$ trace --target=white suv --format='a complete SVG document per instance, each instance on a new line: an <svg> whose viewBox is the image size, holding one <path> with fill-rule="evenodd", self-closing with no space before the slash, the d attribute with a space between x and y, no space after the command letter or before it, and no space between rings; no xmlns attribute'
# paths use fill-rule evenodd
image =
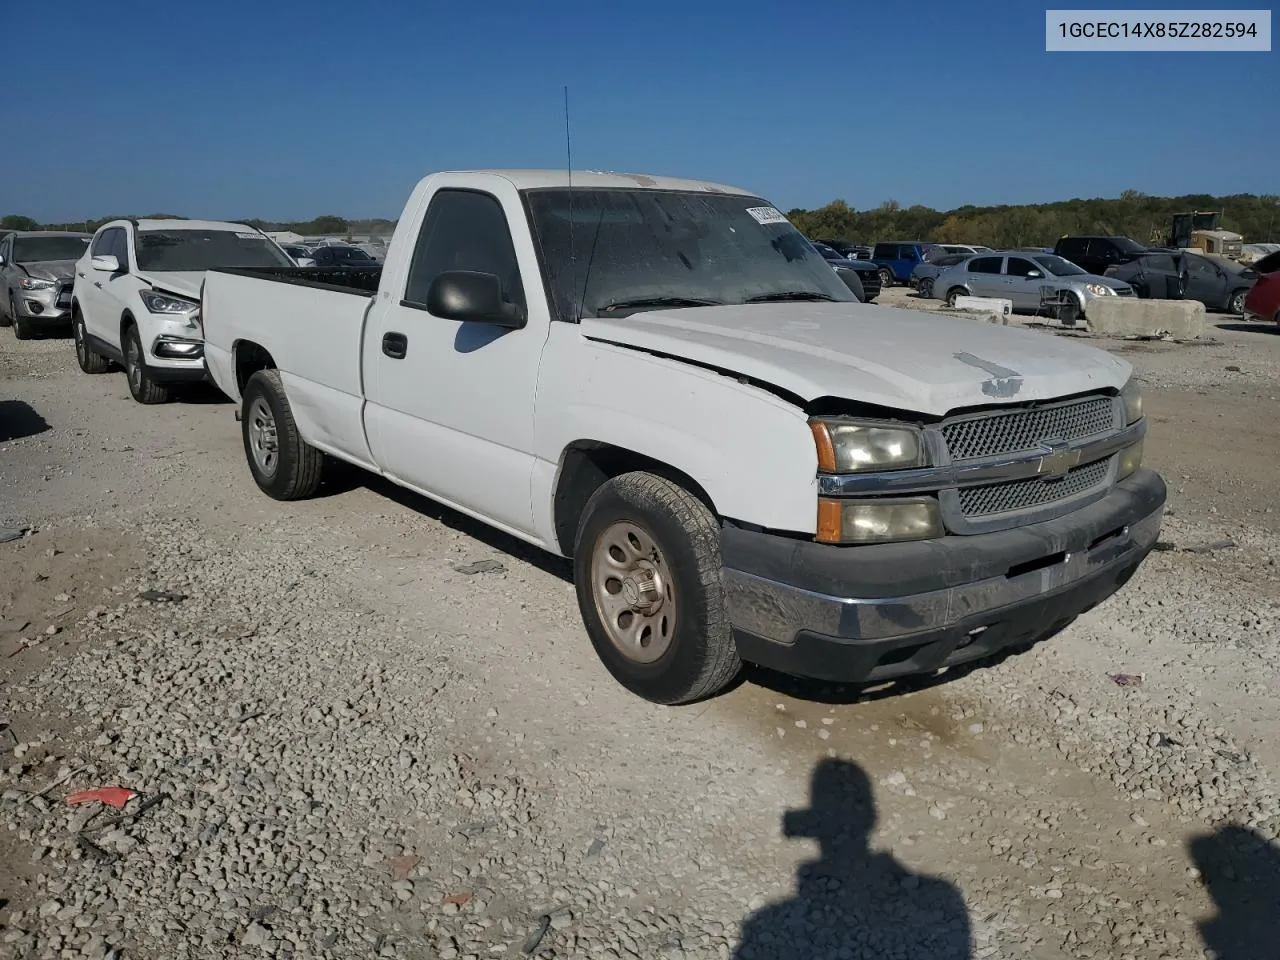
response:
<svg viewBox="0 0 1280 960"><path fill-rule="evenodd" d="M125 367L131 394L138 402L150 404L168 401L171 383L205 380L204 347L198 318L200 290L206 271L213 268L248 267L295 267L294 262L275 242L250 225L194 220L115 220L100 227L84 256L76 264L72 303L72 321L78 362L84 373L104 373L113 361Z"/></svg>

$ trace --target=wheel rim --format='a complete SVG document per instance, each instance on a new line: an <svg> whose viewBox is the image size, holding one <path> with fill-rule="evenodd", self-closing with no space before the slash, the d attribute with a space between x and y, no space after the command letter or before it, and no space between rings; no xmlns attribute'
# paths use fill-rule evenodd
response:
<svg viewBox="0 0 1280 960"><path fill-rule="evenodd" d="M954 290L948 294L947 301L949 307L955 307L958 296L958 292Z"/></svg>
<svg viewBox="0 0 1280 960"><path fill-rule="evenodd" d="M919 285L919 291L921 296L925 298L931 298L932 294L932 281L924 278Z"/></svg>
<svg viewBox="0 0 1280 960"><path fill-rule="evenodd" d="M661 658L670 647L673 638L677 611L675 589L671 572L652 537L637 524L619 520L606 528L596 540L591 559L592 588L597 612L610 641L625 658L638 663L651 663Z"/></svg>
<svg viewBox="0 0 1280 960"><path fill-rule="evenodd" d="M887 270L881 270L880 275L881 283L882 287L888 287L891 285L893 277Z"/></svg>
<svg viewBox="0 0 1280 960"><path fill-rule="evenodd" d="M126 363L129 382L135 393L141 392L143 385L143 375L142 366L139 354L140 350L136 340L131 338L128 343L127 350Z"/></svg>
<svg viewBox="0 0 1280 960"><path fill-rule="evenodd" d="M1244 298L1243 294L1237 294L1231 298L1228 306L1231 313L1236 314L1243 314L1243 308Z"/></svg>
<svg viewBox="0 0 1280 960"><path fill-rule="evenodd" d="M267 476L273 476L278 466L278 442L276 425L273 413L263 398L259 397L255 399L250 408L248 419L250 446L255 463L261 472Z"/></svg>

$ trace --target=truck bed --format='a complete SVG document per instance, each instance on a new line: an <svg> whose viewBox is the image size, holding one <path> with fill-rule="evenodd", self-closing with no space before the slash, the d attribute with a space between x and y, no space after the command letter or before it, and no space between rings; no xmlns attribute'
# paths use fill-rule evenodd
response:
<svg viewBox="0 0 1280 960"><path fill-rule="evenodd" d="M341 267L268 267L224 268L213 272L225 273L270 281L320 288L363 296L369 296L377 292L383 267L379 265L371 268Z"/></svg>

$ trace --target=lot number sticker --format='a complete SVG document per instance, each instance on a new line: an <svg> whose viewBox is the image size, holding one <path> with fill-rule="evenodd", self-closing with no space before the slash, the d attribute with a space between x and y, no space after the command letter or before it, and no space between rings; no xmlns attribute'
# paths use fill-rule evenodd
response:
<svg viewBox="0 0 1280 960"><path fill-rule="evenodd" d="M746 212L756 220L760 224L764 225L788 222L785 216L772 206L747 208Z"/></svg>

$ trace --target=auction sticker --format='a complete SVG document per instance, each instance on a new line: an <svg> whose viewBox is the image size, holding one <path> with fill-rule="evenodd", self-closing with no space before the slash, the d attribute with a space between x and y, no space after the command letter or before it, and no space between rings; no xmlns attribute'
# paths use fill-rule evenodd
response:
<svg viewBox="0 0 1280 960"><path fill-rule="evenodd" d="M785 216L775 208L770 206L747 208L745 211L759 223L763 225L788 222Z"/></svg>

